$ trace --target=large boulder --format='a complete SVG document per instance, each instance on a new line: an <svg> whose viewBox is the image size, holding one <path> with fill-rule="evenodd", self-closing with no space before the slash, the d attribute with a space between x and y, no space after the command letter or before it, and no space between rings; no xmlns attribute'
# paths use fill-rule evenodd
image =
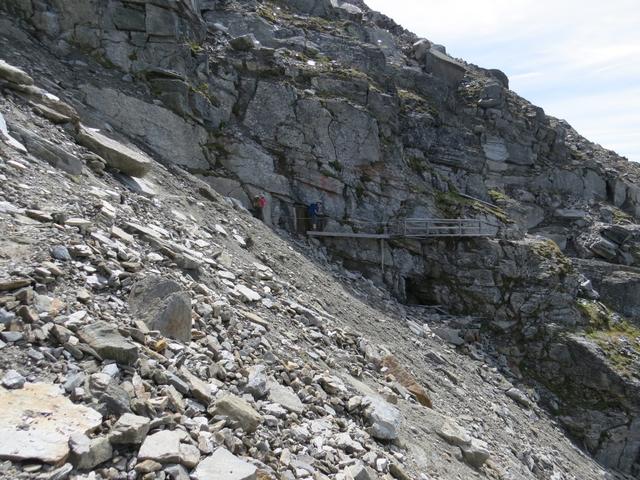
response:
<svg viewBox="0 0 640 480"><path fill-rule="evenodd" d="M122 172L132 176L139 177L143 176L150 170L152 163L152 159L145 154L128 147L100 133L99 131L81 126L77 138L78 143L84 146L93 152L99 155L112 167Z"/></svg>
<svg viewBox="0 0 640 480"><path fill-rule="evenodd" d="M424 61L425 68L428 72L433 74L437 77L444 81L444 83L450 86L455 87L461 82L467 72L467 68L461 63L455 60L435 47L433 47L425 54Z"/></svg>
<svg viewBox="0 0 640 480"><path fill-rule="evenodd" d="M178 283L170 279L153 275L139 281L133 286L129 298L129 305L132 313L140 318L150 329L159 331L165 336L188 343L191 339L191 300L189 294L183 291Z"/></svg>

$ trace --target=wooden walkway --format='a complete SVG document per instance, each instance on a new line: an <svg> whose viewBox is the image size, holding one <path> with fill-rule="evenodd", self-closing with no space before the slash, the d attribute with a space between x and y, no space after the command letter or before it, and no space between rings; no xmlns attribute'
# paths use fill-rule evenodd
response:
<svg viewBox="0 0 640 480"><path fill-rule="evenodd" d="M495 236L495 231L492 225L481 220L471 219L439 219L427 218L423 219L411 218L395 224L387 225L370 223L364 225L363 230L369 230L364 232L343 232L311 231L307 232L309 236L316 237L369 239L384 240L408 238L416 239L446 237L490 237Z"/></svg>

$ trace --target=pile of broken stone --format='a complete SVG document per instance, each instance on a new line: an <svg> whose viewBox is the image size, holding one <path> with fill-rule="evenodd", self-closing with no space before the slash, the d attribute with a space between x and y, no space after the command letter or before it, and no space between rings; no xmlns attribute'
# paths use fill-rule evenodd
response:
<svg viewBox="0 0 640 480"><path fill-rule="evenodd" d="M248 232L254 220L230 207L210 191L204 197L213 216L205 221L170 207L164 199L143 189L132 195L110 175L93 184L77 180L78 169L91 180L99 178L85 168L92 161L98 175L106 166L134 176L148 173L153 163L147 156L100 133L81 126L71 107L34 86L27 74L3 62L0 71L5 86L17 95L13 107L30 109L55 124L72 124L72 138L90 151L58 162L56 143L43 139L35 143L55 154L43 155L22 125L3 126L0 147L0 230L7 234L0 245L0 380L0 458L7 460L0 468L0 475L12 478L206 479L305 478L373 479L384 475L406 480L404 448L399 438L403 415L393 404L401 397L431 408L429 395L394 357L337 326L334 318L322 309L298 302L294 281L279 278L269 266L250 261ZM461 459L479 469L490 456L486 446L450 420L443 420L437 434L460 449ZM345 380L332 366L331 353L345 351L354 361L348 374L377 384L377 391ZM136 186L143 184L139 178L125 177ZM204 198L190 198L190 203L202 205Z"/></svg>

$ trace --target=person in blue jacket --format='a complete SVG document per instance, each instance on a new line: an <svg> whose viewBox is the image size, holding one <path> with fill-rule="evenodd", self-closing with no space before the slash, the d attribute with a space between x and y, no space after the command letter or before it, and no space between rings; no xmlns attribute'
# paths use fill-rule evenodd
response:
<svg viewBox="0 0 640 480"><path fill-rule="evenodd" d="M320 211L320 202L315 202L308 205L307 210L311 224L312 229L313 231L317 230L318 219L318 215Z"/></svg>

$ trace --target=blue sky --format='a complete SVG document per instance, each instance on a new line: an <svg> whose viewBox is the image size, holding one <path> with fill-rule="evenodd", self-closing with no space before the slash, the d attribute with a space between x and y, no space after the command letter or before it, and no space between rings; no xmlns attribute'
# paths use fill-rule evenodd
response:
<svg viewBox="0 0 640 480"><path fill-rule="evenodd" d="M450 54L486 68L500 68L510 77L511 89L544 109L549 114L566 120L585 137L640 163L640 0L581 0L411 0L365 0L370 7L386 14L413 32L434 42L445 45Z"/></svg>

